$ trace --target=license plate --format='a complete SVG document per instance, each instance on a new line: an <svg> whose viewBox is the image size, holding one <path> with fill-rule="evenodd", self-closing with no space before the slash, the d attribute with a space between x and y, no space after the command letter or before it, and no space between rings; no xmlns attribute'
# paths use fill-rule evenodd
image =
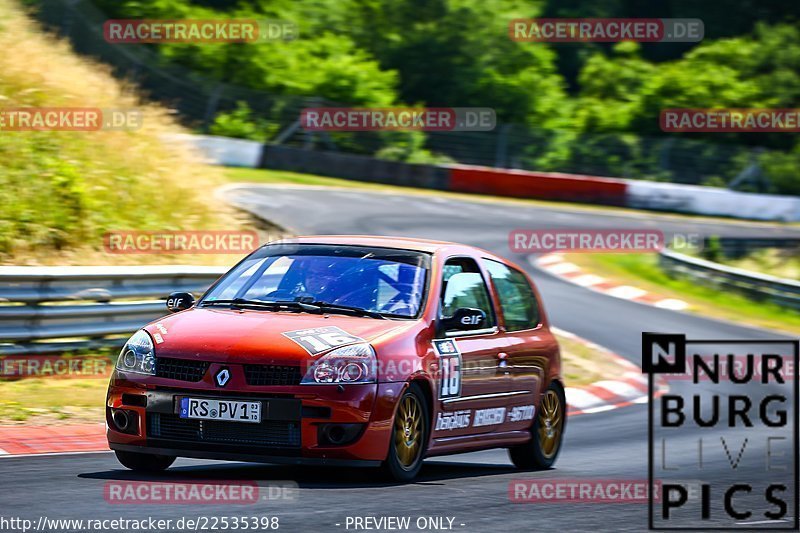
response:
<svg viewBox="0 0 800 533"><path fill-rule="evenodd" d="M191 398L186 397L181 399L181 404L179 416L182 418L208 420L216 420L236 422L261 423L261 402L251 401L217 400L213 399Z"/></svg>

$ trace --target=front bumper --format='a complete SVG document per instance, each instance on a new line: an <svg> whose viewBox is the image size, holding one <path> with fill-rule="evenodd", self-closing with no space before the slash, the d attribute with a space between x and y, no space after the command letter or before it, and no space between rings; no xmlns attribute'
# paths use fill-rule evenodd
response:
<svg viewBox="0 0 800 533"><path fill-rule="evenodd" d="M404 383L355 384L342 386L314 385L275 387L273 392L264 387L225 390L196 386L176 387L129 381L116 375L112 378L107 397L107 434L110 448L117 450L200 458L295 464L310 464L377 465L387 457L395 406L405 387ZM192 397L257 400L264 402L262 422L258 424L215 421L210 422L182 419L177 415L181 397ZM342 445L333 445L320 441L320 426L325 424L358 424L362 428L352 440ZM111 418L112 411L122 409L134 415L135 425L122 432Z"/></svg>
<svg viewBox="0 0 800 533"><path fill-rule="evenodd" d="M365 460L285 456L211 451L199 449L173 448L162 448L147 446L139 446L113 443L109 443L110 448L114 450L161 455L186 457L190 458L250 462L298 465L305 465L349 467L377 467L383 463L379 460Z"/></svg>

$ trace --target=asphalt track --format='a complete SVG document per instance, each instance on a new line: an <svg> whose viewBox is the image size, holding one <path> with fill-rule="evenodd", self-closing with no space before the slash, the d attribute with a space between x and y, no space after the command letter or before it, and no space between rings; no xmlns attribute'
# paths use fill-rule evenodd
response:
<svg viewBox="0 0 800 533"><path fill-rule="evenodd" d="M418 517L450 517L453 531L642 531L647 529L647 505L641 503L615 504L512 503L509 499L509 482L520 479L596 479L647 480L647 406L638 405L570 419L564 446L555 470L523 474L513 469L503 449L428 460L417 483L406 485L385 484L369 470L300 468L180 459L166 475L146 478L122 469L111 453L25 457L0 459L0 509L3 517L24 517L37 522L40 517L84 519L113 518L192 518L200 516L278 516L281 531L355 531L347 526L347 517L411 516L412 532ZM356 190L246 185L227 189L225 197L239 206L301 234L380 234L440 239L468 243L514 258L508 247L508 233L515 228L584 228L597 229L644 228L675 232L746 236L800 236L800 227L740 222L731 223L527 205L518 203L474 201L427 195L394 195ZM552 323L607 347L639 364L642 331L686 333L689 338L766 339L784 338L778 334L630 302L576 287L536 269L521 257L516 257L533 275L541 291ZM255 480L262 485L281 480L298 484L290 499L264 501L250 505L111 505L103 497L107 482L146 479L171 483L192 480ZM708 459L702 476L729 479L763 475L754 469L732 473L727 461ZM695 453L697 435L687 434L674 442L676 455Z"/></svg>

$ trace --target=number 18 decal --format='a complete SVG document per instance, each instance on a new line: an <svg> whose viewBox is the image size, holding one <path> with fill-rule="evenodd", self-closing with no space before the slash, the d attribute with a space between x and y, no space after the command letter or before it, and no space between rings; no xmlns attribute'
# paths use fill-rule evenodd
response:
<svg viewBox="0 0 800 533"><path fill-rule="evenodd" d="M356 342L365 342L362 338L350 334L335 326L325 326L327 327L312 328L281 333L298 344L306 350L309 354L313 356L332 348Z"/></svg>
<svg viewBox="0 0 800 533"><path fill-rule="evenodd" d="M448 340L434 340L433 343L435 351L439 357L440 374L439 399L455 398L461 396L461 355L455 341L447 339Z"/></svg>

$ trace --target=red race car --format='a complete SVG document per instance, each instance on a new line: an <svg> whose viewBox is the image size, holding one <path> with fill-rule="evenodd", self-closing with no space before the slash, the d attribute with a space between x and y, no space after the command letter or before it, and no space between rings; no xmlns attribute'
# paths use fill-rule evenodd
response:
<svg viewBox="0 0 800 533"><path fill-rule="evenodd" d="M425 457L500 447L508 448L514 464L524 469L551 467L560 449L567 416L559 350L532 281L515 265L483 250L457 244L399 238L328 236L277 241L259 248L224 275L196 302L190 293L171 293L166 305L174 314L155 321L133 335L121 351L107 394L107 437L121 464L135 470L164 470L180 457L299 464L382 466L393 479L408 481L416 476Z"/></svg>

